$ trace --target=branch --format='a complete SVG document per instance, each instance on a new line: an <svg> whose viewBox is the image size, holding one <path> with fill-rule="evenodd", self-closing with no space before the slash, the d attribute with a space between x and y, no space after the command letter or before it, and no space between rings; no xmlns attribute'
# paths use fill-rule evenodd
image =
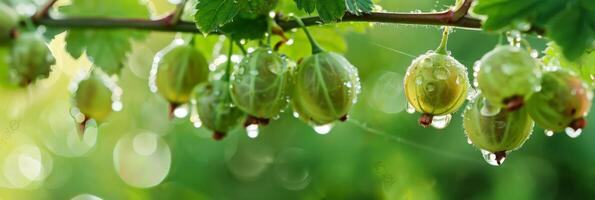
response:
<svg viewBox="0 0 595 200"><path fill-rule="evenodd" d="M370 22L393 23L411 24L432 25L443 25L467 28L481 28L481 20L466 15L473 0L465 0L461 6L455 10L451 10L435 13L421 13L417 14L407 13L381 12L375 12L359 15L355 15L347 12L339 22ZM167 18L157 20L135 19L90 18L75 18L53 19L45 15L45 17L33 21L38 25L43 25L49 27L63 28L82 29L90 28L93 29L129 29L159 31L170 32L178 32L201 33L194 23L190 22L179 21L176 23L167 23ZM276 18L276 22L283 31L286 31L300 27L295 20L285 19L281 16ZM301 18L306 26L311 26L325 24L319 16ZM219 31L214 34L220 34Z"/></svg>
<svg viewBox="0 0 595 200"><path fill-rule="evenodd" d="M58 0L49 0L46 4L32 16L32 20L35 21L48 17L48 13L51 8L57 1Z"/></svg>

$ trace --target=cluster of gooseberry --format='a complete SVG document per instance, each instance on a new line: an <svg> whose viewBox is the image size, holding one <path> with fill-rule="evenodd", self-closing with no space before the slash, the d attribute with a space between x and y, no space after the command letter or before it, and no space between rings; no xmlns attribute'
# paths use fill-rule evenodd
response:
<svg viewBox="0 0 595 200"><path fill-rule="evenodd" d="M345 120L351 107L355 103L360 84L356 68L341 55L323 50L316 42L307 29L303 27L312 45L312 55L304 60L295 68L289 59L270 47L270 42L263 44L243 57L237 65L231 60L234 43L230 41L228 60L217 67L226 69L223 76L209 75L208 65L204 57L193 45L177 41L157 54L154 60L150 81L151 90L160 94L171 104L169 112L176 116L176 108L180 106L190 110L190 120L197 127L204 126L213 131L213 138L220 141L229 131L243 123L249 137L257 137L258 127L269 123L271 119L275 119L291 104L299 117L314 126L326 126L338 120ZM271 20L269 30L274 25Z"/></svg>
<svg viewBox="0 0 595 200"><path fill-rule="evenodd" d="M546 135L551 136L555 132L565 131L570 137L578 137L586 124L585 117L591 105L592 93L588 86L574 73L555 66L545 66L528 50L521 47L518 37L512 39L511 44L500 44L481 58L474 66L474 89L470 86L464 66L449 55L445 48L449 30L445 30L440 47L416 58L409 67L404 82L406 96L410 106L408 110L422 113L419 123L426 127L431 125L437 128L444 128L450 119L451 114L457 111L468 98L470 101L463 114L463 124L469 143L480 149L487 162L493 165L501 165L508 153L521 147L531 134L535 123L546 130Z"/></svg>

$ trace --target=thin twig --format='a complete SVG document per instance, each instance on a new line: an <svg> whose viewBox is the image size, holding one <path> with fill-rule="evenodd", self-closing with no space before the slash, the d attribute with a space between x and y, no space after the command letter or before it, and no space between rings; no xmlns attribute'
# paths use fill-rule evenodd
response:
<svg viewBox="0 0 595 200"><path fill-rule="evenodd" d="M32 20L35 21L41 20L41 19L49 17L48 16L49 10L50 10L57 1L58 0L48 0L44 6L40 9L32 16Z"/></svg>
<svg viewBox="0 0 595 200"><path fill-rule="evenodd" d="M373 12L360 15L355 15L347 12L339 22L370 22L393 23L433 25L444 25L476 29L481 27L481 20L466 15L473 0L465 0L461 6L456 10L451 10L435 13L404 13L382 12ZM91 18L75 18L53 19L47 16L34 22L40 25L51 27L82 29L88 28L97 29L129 29L146 30L170 32L180 32L201 33L194 23L181 21L174 24L163 23L166 18L158 20L134 19ZM285 19L282 17L277 17L276 22L283 31L287 31L299 27L299 24L294 19ZM301 18L305 26L309 26L320 25L325 23L321 18L317 16Z"/></svg>

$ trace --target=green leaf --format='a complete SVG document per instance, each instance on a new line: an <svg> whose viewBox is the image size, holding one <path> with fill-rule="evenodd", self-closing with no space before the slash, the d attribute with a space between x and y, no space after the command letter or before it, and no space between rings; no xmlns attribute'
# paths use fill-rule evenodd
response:
<svg viewBox="0 0 595 200"><path fill-rule="evenodd" d="M314 35L317 42L324 50L334 52L341 53L345 53L347 49L347 45L341 31L337 31L337 27L331 26L318 26L320 27L310 28L309 31ZM306 51L303 49L310 49L311 47L307 37L302 30L291 34L287 36L293 39L293 44L281 47L280 52L287 55L291 59L297 60L311 55L311 51Z"/></svg>
<svg viewBox="0 0 595 200"><path fill-rule="evenodd" d="M484 15L487 17L482 26L484 30L491 31L503 31L522 27L523 26L515 27L519 24L524 24L529 23L533 28L545 30L546 35L560 46L565 57L570 60L578 59L595 41L595 3L591 0L571 0L565 1L553 0L479 0L477 5L473 8L475 13Z"/></svg>
<svg viewBox="0 0 595 200"><path fill-rule="evenodd" d="M250 18L242 17L239 15L234 18L233 22L226 24L220 29L226 34L232 38L236 40L245 39L259 39L263 38L265 34L268 30L268 16L259 16L255 18Z"/></svg>
<svg viewBox="0 0 595 200"><path fill-rule="evenodd" d="M595 18L590 19L587 13L581 11L582 9L576 4L568 7L554 17L547 26L547 35L564 49L563 54L570 60L574 60L581 56L587 48L591 46L595 36L595 27L590 24L595 22Z"/></svg>
<svg viewBox="0 0 595 200"><path fill-rule="evenodd" d="M200 0L196 5L197 12L195 14L195 21L199 29L206 33L208 33L225 24L230 22L239 12L246 4L247 0Z"/></svg>
<svg viewBox="0 0 595 200"><path fill-rule="evenodd" d="M315 11L316 5L316 0L295 0L296 4L298 8L298 9L303 10L308 13L312 13Z"/></svg>
<svg viewBox="0 0 595 200"><path fill-rule="evenodd" d="M66 49L73 57L77 58L81 56L85 53L94 64L103 69L106 73L111 74L119 73L127 54L131 49L131 39L141 40L146 36L146 32L122 30L71 30L67 33L66 40ZM58 8L64 16L79 17L100 17L123 18L137 18L142 19L150 17L146 6L139 4L138 0L73 0L71 4Z"/></svg>
<svg viewBox="0 0 595 200"><path fill-rule="evenodd" d="M372 11L373 7L374 4L373 4L372 0L346 0L346 2L347 10L351 13L355 14L356 15L360 15L363 13L368 13Z"/></svg>
<svg viewBox="0 0 595 200"><path fill-rule="evenodd" d="M296 4L299 9L302 9L308 13L312 13L316 9L320 17L324 22L331 22L336 21L341 19L345 13L347 9L345 0L295 0ZM356 0L359 1L370 1L368 0ZM351 0L349 1L355 1Z"/></svg>

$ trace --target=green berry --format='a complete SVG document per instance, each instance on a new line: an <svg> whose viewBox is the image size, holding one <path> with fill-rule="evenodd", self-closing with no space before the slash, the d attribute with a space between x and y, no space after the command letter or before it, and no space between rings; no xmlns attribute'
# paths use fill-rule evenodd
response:
<svg viewBox="0 0 595 200"><path fill-rule="evenodd" d="M506 108L510 110L518 109L539 87L541 74L539 66L535 59L531 56L529 52L518 47L506 45L499 46L486 54L478 63L479 69L477 76L477 80L478 86L485 98L493 105Z"/></svg>
<svg viewBox="0 0 595 200"><path fill-rule="evenodd" d="M514 111L510 111L503 109L498 113L494 115L486 115L481 111L484 107L487 99L480 95L472 101L463 114L463 123L466 134L473 145L482 150L494 154L497 163L492 164L500 165L507 153L519 148L529 137L532 131L533 125L533 121L529 116L525 108L522 108Z"/></svg>
<svg viewBox="0 0 595 200"><path fill-rule="evenodd" d="M587 124L584 118L589 110L591 105L592 93L586 84L577 75L565 70L557 70L555 71L548 71L543 74L542 81L541 90L533 95L529 100L527 105L529 113L539 126L552 131L563 131L568 127L576 130L581 129Z"/></svg>
<svg viewBox="0 0 595 200"><path fill-rule="evenodd" d="M74 99L75 105L79 110L87 118L93 119L99 122L105 121L105 120L112 112L112 102L113 104L112 95L112 91L108 86L106 82L107 77L103 74L97 71L92 71L89 76L79 82L76 90L74 94Z"/></svg>
<svg viewBox="0 0 595 200"><path fill-rule="evenodd" d="M357 69L346 59L342 56L335 53L322 51L304 59L302 63L297 67L297 71L294 75L293 80L292 102L294 109L299 115L303 119L316 125L324 125L340 119L344 119L355 102L360 89L360 84Z"/></svg>
<svg viewBox="0 0 595 200"><path fill-rule="evenodd" d="M281 55L268 48L259 48L243 59L239 66L233 71L231 81L231 97L236 106L248 114L258 118L270 119L278 115L288 104L288 100L287 87L289 83L289 70L287 62Z"/></svg>
<svg viewBox="0 0 595 200"><path fill-rule="evenodd" d="M55 65L55 59L52 54L41 35L34 33L24 33L16 39L11 52L10 63L12 80L18 84L24 86L34 82L38 79L46 78L50 75L51 65Z"/></svg>
<svg viewBox="0 0 595 200"><path fill-rule="evenodd" d="M232 105L229 95L229 85L227 82L220 80L216 80L209 83L205 83L201 84L194 89L192 102L200 119L203 125L215 133L213 137L218 140L225 136L230 131L241 123L245 114L236 107Z"/></svg>
<svg viewBox="0 0 595 200"><path fill-rule="evenodd" d="M407 99L410 104L416 111L424 114L424 116L438 116L451 114L459 109L466 99L469 87L469 82L465 67L459 62L451 56L431 51L416 58L409 67L405 76L404 82L405 94ZM419 120L421 124L426 126L431 123L431 118L428 122L423 118Z"/></svg>
<svg viewBox="0 0 595 200"><path fill-rule="evenodd" d="M5 4L1 2L0 3L0 45L3 45L7 43L13 36L14 38L14 32L13 32L18 25L19 18L16 12L12 8Z"/></svg>
<svg viewBox="0 0 595 200"><path fill-rule="evenodd" d="M152 71L157 74L156 75L155 81L158 92L168 101L173 105L178 105L188 103L193 88L200 83L206 81L208 77L208 64L202 53L192 46L182 44L167 48L157 55L154 64L157 68Z"/></svg>

